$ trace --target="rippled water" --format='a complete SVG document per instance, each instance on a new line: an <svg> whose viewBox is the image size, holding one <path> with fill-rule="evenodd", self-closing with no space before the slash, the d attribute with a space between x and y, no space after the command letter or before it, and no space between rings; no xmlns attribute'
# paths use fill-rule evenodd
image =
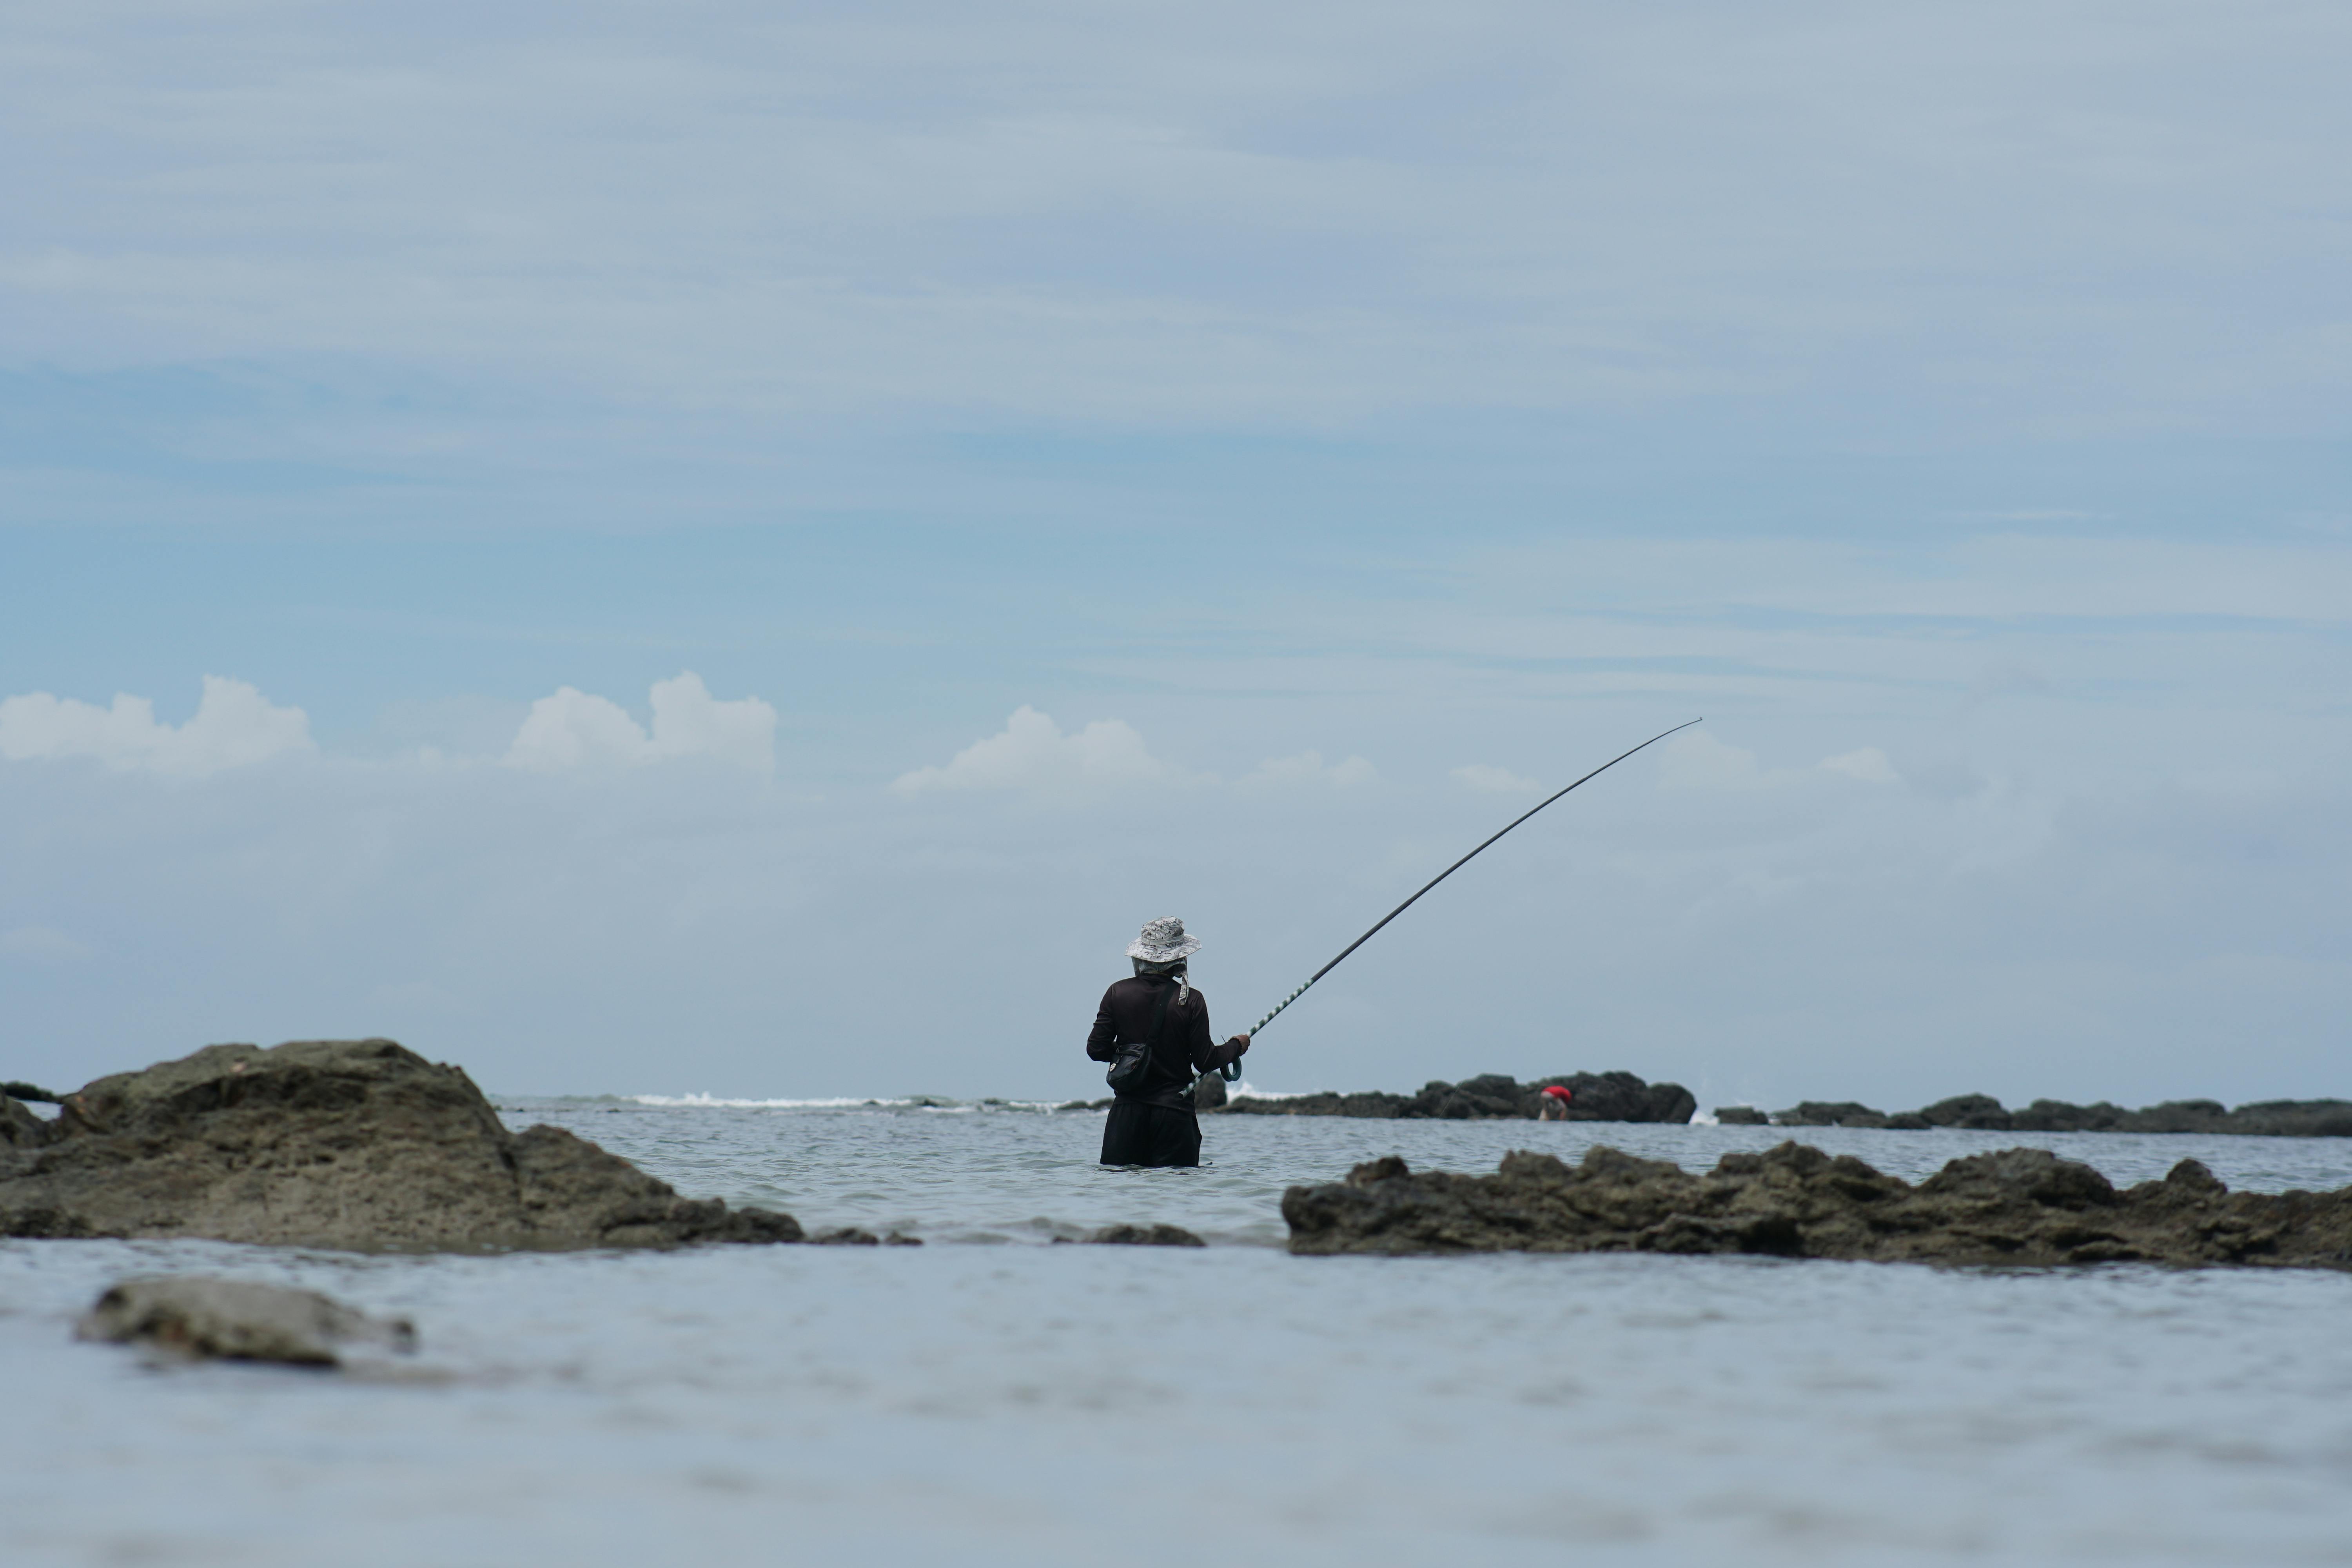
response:
<svg viewBox="0 0 2352 1568"><path fill-rule="evenodd" d="M665 1255L381 1258L188 1244L0 1242L0 1342L9 1394L0 1433L0 1561L35 1563L501 1564L562 1563L1339 1563L1840 1562L2352 1563L2352 1276L2260 1271L1948 1272L1911 1267L1639 1257L1294 1260L1280 1250L1279 1191L1392 1152L1420 1166L1487 1170L1511 1146L1576 1152L1596 1140L1692 1166L1784 1136L1771 1129L1211 1119L1206 1170L1109 1173L1092 1165L1100 1117L1003 1108L670 1106L510 1100L509 1121L559 1121L695 1193L788 1207L809 1225L907 1228L925 1248L716 1248ZM297 1282L418 1321L427 1350L398 1380L237 1367L152 1370L122 1350L71 1342L71 1318L121 1274L187 1268ZM2137 1181L2194 1154L2233 1185L2270 1189L2352 1184L2352 1141L1807 1130L1805 1139L1915 1179L1961 1152L2035 1142ZM1172 1220L1221 1243L1204 1251L1029 1245L1111 1220Z"/></svg>

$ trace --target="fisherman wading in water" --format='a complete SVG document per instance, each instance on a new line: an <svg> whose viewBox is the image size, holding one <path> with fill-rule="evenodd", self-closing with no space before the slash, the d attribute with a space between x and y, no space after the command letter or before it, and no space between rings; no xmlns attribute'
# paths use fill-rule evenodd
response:
<svg viewBox="0 0 2352 1568"><path fill-rule="evenodd" d="M1195 1076L1223 1068L1246 1052L1250 1037L1240 1034L1213 1046L1204 997L1189 984L1187 960L1202 943L1185 933L1181 918L1168 917L1150 921L1126 954L1134 961L1134 976L1116 982L1104 994L1087 1043L1088 1057L1113 1065L1114 1102L1105 1125L1102 1164L1190 1168L1200 1163L1201 1135L1191 1088ZM1137 1063L1129 1082L1118 1082L1121 1064Z"/></svg>

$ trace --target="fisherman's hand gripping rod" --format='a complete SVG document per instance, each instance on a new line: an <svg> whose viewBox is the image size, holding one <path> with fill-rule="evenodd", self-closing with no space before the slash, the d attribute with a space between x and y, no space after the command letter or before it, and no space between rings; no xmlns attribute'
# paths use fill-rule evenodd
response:
<svg viewBox="0 0 2352 1568"><path fill-rule="evenodd" d="M1286 997L1248 1032L1252 1037L1353 952L1441 882L1509 832L1580 785L1652 744L1703 721L1695 719L1654 737L1589 773L1532 807L1461 858L1375 924ZM1237 1060L1220 1069L1227 1082L1239 1081L1242 1064Z"/></svg>

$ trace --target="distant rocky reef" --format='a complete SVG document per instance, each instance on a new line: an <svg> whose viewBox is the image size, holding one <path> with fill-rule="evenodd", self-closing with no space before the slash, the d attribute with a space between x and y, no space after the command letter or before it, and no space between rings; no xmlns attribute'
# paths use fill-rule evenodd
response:
<svg viewBox="0 0 2352 1568"><path fill-rule="evenodd" d="M1968 1094L1949 1098L1918 1110L1889 1114L1858 1103L1804 1101L1790 1109L1769 1113L1753 1107L1719 1107L1714 1114L1722 1124L1926 1130L1943 1127L2000 1131L2102 1131L2308 1137L2352 1135L2352 1101L2335 1100L2260 1101L2230 1108L2210 1100L2169 1101L2133 1111L2103 1100L2087 1106L2043 1099L2012 1111L1987 1094Z"/></svg>
<svg viewBox="0 0 2352 1568"><path fill-rule="evenodd" d="M1680 1084L1650 1083L1629 1072L1562 1074L1523 1084L1507 1076L1488 1073L1456 1083L1432 1081L1415 1095L1371 1091L1353 1093L1326 1092L1281 1098L1235 1097L1216 1107L1203 1101L1201 1108L1229 1114L1450 1120L1535 1119L1545 1102L1545 1089L1559 1085L1570 1090L1568 1121L1670 1123L1687 1123L1696 1110L1696 1099Z"/></svg>
<svg viewBox="0 0 2352 1568"><path fill-rule="evenodd" d="M1702 1173L1596 1144L1573 1166L1547 1152L1509 1152L1492 1176L1413 1172L1394 1154L1357 1167L1342 1183L1290 1187L1281 1204L1293 1253L1404 1255L1508 1251L1725 1254L2015 1267L2128 1262L2352 1268L2352 1187L2333 1192L2232 1193L2197 1160L2179 1161L2166 1177L2118 1190L2095 1167L2021 1147L1955 1159L1916 1186L1849 1156L1789 1142L1768 1152L1731 1152Z"/></svg>

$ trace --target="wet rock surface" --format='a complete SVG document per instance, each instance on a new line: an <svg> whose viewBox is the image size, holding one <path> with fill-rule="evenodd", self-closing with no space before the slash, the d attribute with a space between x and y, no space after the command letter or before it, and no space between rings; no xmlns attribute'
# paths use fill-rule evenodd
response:
<svg viewBox="0 0 2352 1568"><path fill-rule="evenodd" d="M404 1319L377 1320L317 1292L198 1275L128 1279L107 1289L76 1327L78 1339L137 1343L162 1352L191 1359L235 1359L326 1367L340 1365L344 1346L362 1342L402 1352L414 1352L417 1340L413 1325Z"/></svg>
<svg viewBox="0 0 2352 1568"><path fill-rule="evenodd" d="M1967 1094L1949 1098L1915 1111L1887 1113L1853 1102L1808 1102L1768 1115L1747 1106L1717 1108L1717 1120L1725 1124L1771 1124L1782 1126L1834 1126L1911 1130L1952 1127L1973 1131L2177 1132L2263 1136L2352 1136L2352 1102L2337 1100L2252 1102L2231 1109L2210 1100L2174 1101L2133 1110L2103 1100L2087 1106L2043 1099L2013 1111L1988 1094Z"/></svg>
<svg viewBox="0 0 2352 1568"><path fill-rule="evenodd" d="M1118 1224L1097 1229L1086 1237L1085 1241L1090 1244L1201 1247L1206 1245L1203 1239L1191 1231L1168 1224L1136 1225Z"/></svg>
<svg viewBox="0 0 2352 1568"><path fill-rule="evenodd" d="M30 1131L10 1116L0 1134L0 1235L59 1237L200 1237L249 1243L394 1250L565 1248L802 1240L801 1226L789 1215L681 1197L668 1184L563 1130L540 1125L511 1134L462 1069L430 1063L388 1039L208 1047L184 1058L100 1079L64 1099L58 1118Z"/></svg>
<svg viewBox="0 0 2352 1568"><path fill-rule="evenodd" d="M1535 1119L1544 1105L1546 1087L1563 1086L1572 1091L1566 1120L1663 1123L1688 1121L1697 1107L1696 1099L1679 1084L1649 1084L1630 1072L1562 1074L1522 1084L1505 1075L1483 1075L1455 1083L1433 1080L1414 1095L1327 1092L1273 1100L1242 1097L1227 1101L1221 1114L1360 1117L1370 1119Z"/></svg>
<svg viewBox="0 0 2352 1568"><path fill-rule="evenodd" d="M2188 1266L2225 1264L2352 1268L2352 1187L2328 1193L2233 1194L2196 1160L2183 1160L2164 1178L2117 1190L2094 1167L2023 1147L1956 1159L1916 1187L1854 1159L1791 1142L1766 1152L1730 1152L1704 1174L1595 1145L1572 1167L1549 1153L1511 1152L1493 1176L1413 1173L1395 1155L1358 1167L1342 1183L1289 1188L1281 1205L1294 1254L1434 1254L1496 1251L1719 1253L1970 1265L2041 1266L2140 1261Z"/></svg>

